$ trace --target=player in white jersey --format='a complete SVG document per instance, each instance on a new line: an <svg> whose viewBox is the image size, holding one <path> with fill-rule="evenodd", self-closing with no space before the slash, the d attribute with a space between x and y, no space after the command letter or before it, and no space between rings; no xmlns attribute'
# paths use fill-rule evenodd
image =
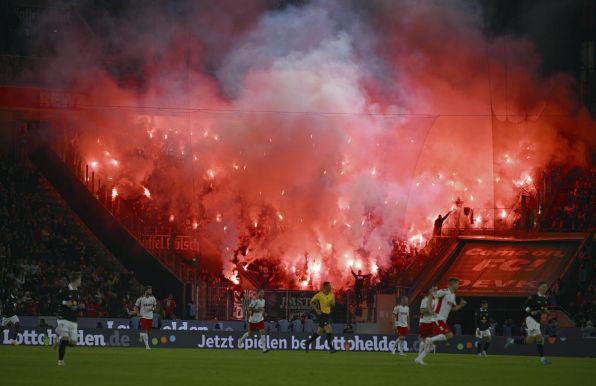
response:
<svg viewBox="0 0 596 386"><path fill-rule="evenodd" d="M396 332L397 337L391 352L395 355L397 349L399 352L400 356L405 356L404 350L406 345L405 340L408 333L409 323L409 315L408 296L402 296L400 300L400 304L395 306L393 312L393 319L394 325Z"/></svg>
<svg viewBox="0 0 596 386"><path fill-rule="evenodd" d="M150 350L149 341L149 334L152 328L153 318L153 312L156 310L157 302L155 298L152 294L152 287L150 286L145 287L144 295L136 300L135 305L135 312L140 318L140 326L141 330L140 337L140 342L144 343L147 350Z"/></svg>
<svg viewBox="0 0 596 386"><path fill-rule="evenodd" d="M266 341L264 317L265 306L264 291L259 289L256 299L251 300L248 309L249 318L248 331L238 340L238 347L242 349L244 340L257 330L260 336L260 345L263 353L267 353L270 351L267 347Z"/></svg>
<svg viewBox="0 0 596 386"><path fill-rule="evenodd" d="M437 286L432 286L429 290L426 296L422 299L420 306L420 312L419 335L420 339L419 344L419 355L416 359L416 363L423 365L425 364L421 355L425 348L426 339L432 336L432 332L435 321L434 309L435 303L434 295L437 290Z"/></svg>
<svg viewBox="0 0 596 386"><path fill-rule="evenodd" d="M415 362L422 365L424 357L433 350L434 344L441 341L447 341L453 337L453 333L447 322L448 317L451 311L457 311L465 306L468 303L462 299L458 305L456 302L456 298L455 294L459 287L459 279L455 278L450 278L448 281L448 288L443 290L438 290L435 294L436 303L434 307L435 318L436 318L432 331L433 337L426 339L425 347L424 351L420 354Z"/></svg>

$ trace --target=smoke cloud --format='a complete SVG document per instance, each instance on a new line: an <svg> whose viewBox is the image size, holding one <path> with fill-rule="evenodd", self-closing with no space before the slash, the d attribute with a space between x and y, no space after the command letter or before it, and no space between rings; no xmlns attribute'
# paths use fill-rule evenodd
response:
<svg viewBox="0 0 596 386"><path fill-rule="evenodd" d="M540 59L528 40L506 36L485 36L479 10L462 1L366 1L307 1L281 7L270 1L174 2L170 5L141 1L101 12L84 5L79 11L89 22L89 30L77 35L71 29L55 32L52 55L42 70L47 84L59 83L86 96L80 112L64 124L77 130L83 158L124 196L139 196L147 187L153 204L182 228L187 224L219 250L219 267L230 277L236 261L245 266L258 258L276 262L283 273L283 286L300 287L331 279L337 286L346 284L351 266L370 273L389 265L393 238L407 239L420 248L431 235L433 218L452 209L458 196L476 212L473 227L491 227L506 224L522 190L538 179L541 169L552 162L582 165L594 145L594 121L574 102L571 79L564 75L540 77Z"/></svg>

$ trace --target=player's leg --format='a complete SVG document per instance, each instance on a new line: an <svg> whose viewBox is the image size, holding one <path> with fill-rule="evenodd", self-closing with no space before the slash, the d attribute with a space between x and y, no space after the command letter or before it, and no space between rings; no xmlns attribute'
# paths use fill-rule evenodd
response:
<svg viewBox="0 0 596 386"><path fill-rule="evenodd" d="M69 340L68 331L64 320L58 319L57 324L56 331L58 343L58 365L60 366L64 365L64 359L66 350L66 346L68 345Z"/></svg>
<svg viewBox="0 0 596 386"><path fill-rule="evenodd" d="M319 326L316 333L311 335L311 336L307 342L306 343L306 351L308 352L312 343L315 342L318 337L323 335L325 331L324 330L323 328Z"/></svg>
<svg viewBox="0 0 596 386"><path fill-rule="evenodd" d="M419 351L417 358L415 359L415 363L422 365L426 365L424 359L429 352L426 349L428 341L432 336L435 325L434 323L426 323L420 325L420 334L421 338L420 342Z"/></svg>
<svg viewBox="0 0 596 386"><path fill-rule="evenodd" d="M418 354L420 355L424 350L426 338L422 337L420 337L419 342L419 347Z"/></svg>
<svg viewBox="0 0 596 386"><path fill-rule="evenodd" d="M487 356L487 352L489 347L492 340L492 338L488 329L486 332L488 334L484 336L484 342L482 354L483 356Z"/></svg>
<svg viewBox="0 0 596 386"><path fill-rule="evenodd" d="M337 351L334 346L333 343L333 334L332 327L331 323L328 323L325 327L324 329L326 334L327 343L328 343L330 349L330 353L336 353Z"/></svg>
<svg viewBox="0 0 596 386"><path fill-rule="evenodd" d="M20 330L20 321L17 315L14 315L8 318L2 318L2 331L6 328L8 328L10 332L11 340L11 344L13 345L17 345L17 342L18 334Z"/></svg>
<svg viewBox="0 0 596 386"><path fill-rule="evenodd" d="M77 346L78 334L78 323L74 322L69 322L68 329L69 344L72 348L73 347Z"/></svg>
<svg viewBox="0 0 596 386"><path fill-rule="evenodd" d="M150 330L148 329L144 329L143 332L143 341L145 345L145 347L148 351L150 349L149 342L149 334Z"/></svg>
<svg viewBox="0 0 596 386"><path fill-rule="evenodd" d="M149 333L151 329L152 325L152 321L151 319L141 318L140 324L141 330L141 334L140 332L141 339L144 344L146 349L150 351L149 340Z"/></svg>
<svg viewBox="0 0 596 386"><path fill-rule="evenodd" d="M398 346L399 353L401 356L405 356L406 354L404 353L405 345L405 336L401 335L400 334L399 341L399 348Z"/></svg>
<svg viewBox="0 0 596 386"><path fill-rule="evenodd" d="M16 318L16 322L14 323L12 323L12 343L13 345L17 345L18 333L19 335L20 329L20 322L18 318Z"/></svg>
<svg viewBox="0 0 596 386"><path fill-rule="evenodd" d="M420 344L418 356L416 358L414 362L417 364L422 365L426 365L426 362L425 364L424 359L427 355L431 351L427 350L428 344L428 340L430 339L430 335L429 337L423 338L421 339Z"/></svg>
<svg viewBox="0 0 596 386"><path fill-rule="evenodd" d="M540 361L543 365L547 365L551 364L550 360L549 360L545 357L544 348L544 336L540 335L536 337L536 344L538 352L540 357Z"/></svg>
<svg viewBox="0 0 596 386"><path fill-rule="evenodd" d="M396 336L393 347L391 348L391 352L394 356L395 355L398 348L399 342L399 332L397 328L396 327L395 332Z"/></svg>
<svg viewBox="0 0 596 386"><path fill-rule="evenodd" d="M251 324L249 323L247 330L241 337L238 341L238 348L243 348L243 344L245 339L249 337L252 332L251 329Z"/></svg>
<svg viewBox="0 0 596 386"><path fill-rule="evenodd" d="M268 353L269 351L266 341L266 332L264 326L264 324L260 330L259 329L260 339L260 343L262 350L263 353Z"/></svg>

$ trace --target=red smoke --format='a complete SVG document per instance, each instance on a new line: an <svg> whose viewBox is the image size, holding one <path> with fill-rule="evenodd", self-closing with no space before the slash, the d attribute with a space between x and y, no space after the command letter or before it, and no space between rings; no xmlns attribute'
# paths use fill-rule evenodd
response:
<svg viewBox="0 0 596 386"><path fill-rule="evenodd" d="M564 75L546 79L539 77L539 60L529 42L508 37L486 39L474 12L453 1L440 5L416 2L375 1L351 4L341 1L317 1L303 6L268 12L264 5L230 13L217 9L191 9L179 24L150 10L139 10L138 20L151 21L150 32L129 31L124 20L115 20L115 31L128 31L127 39L115 42L123 54L142 58L145 81L142 94L118 86L99 65L88 65L75 69L74 88L89 95L88 105L73 122L79 129L79 141L87 162L95 161L103 181L113 181L116 194L146 195L174 222L193 224L192 229L218 248L225 274L230 277L236 260L245 266L256 259L275 260L286 274L287 286L303 286L331 279L337 286L346 284L351 266L370 273L388 265L393 237L405 238L420 248L431 235L433 218L452 209L458 196L476 212L475 228L511 225L510 215L522 188L530 189L542 167L551 162L585 164L586 148L594 145L593 121L572 102L570 82ZM249 253L235 255L243 239ZM89 63L102 63L96 56Z"/></svg>

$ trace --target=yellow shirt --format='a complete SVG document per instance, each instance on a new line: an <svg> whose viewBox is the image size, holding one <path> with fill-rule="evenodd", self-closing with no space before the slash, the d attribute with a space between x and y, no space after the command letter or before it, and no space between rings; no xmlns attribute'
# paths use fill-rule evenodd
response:
<svg viewBox="0 0 596 386"><path fill-rule="evenodd" d="M330 292L330 293L326 295L321 291L314 295L311 301L318 301L320 309L321 312L325 314L329 314L331 313L331 309L335 304L335 297L333 292Z"/></svg>

